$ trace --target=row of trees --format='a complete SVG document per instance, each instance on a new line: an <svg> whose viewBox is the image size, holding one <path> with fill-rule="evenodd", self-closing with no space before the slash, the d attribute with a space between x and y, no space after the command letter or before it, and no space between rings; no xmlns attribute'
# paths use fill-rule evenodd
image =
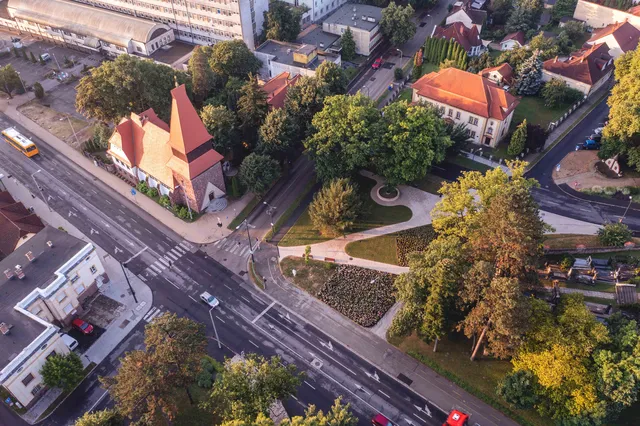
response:
<svg viewBox="0 0 640 426"><path fill-rule="evenodd" d="M171 314L166 313L145 327L145 349L128 352L120 361L118 372L115 376L100 378L116 404L115 409L85 414L74 426L108 426L121 425L124 416L138 424L152 425L169 424L191 406L197 406L205 412L212 413L218 424L233 426L260 424L266 426L273 426L273 422L268 418L270 406L277 400L286 398L295 392L304 376L291 364L285 366L277 356L268 360L250 353L238 362L227 361L217 370L206 354L207 341L202 324ZM284 424L333 424L341 426L355 426L357 421L339 399L327 414L310 407L304 418L295 417ZM195 401L189 389L196 384L209 390L205 400ZM189 403L181 404L186 399Z"/></svg>
<svg viewBox="0 0 640 426"><path fill-rule="evenodd" d="M435 64L440 64L448 60L453 64L451 65L459 69L466 70L467 68L468 55L462 46L453 39L436 38L431 37L427 38L423 47L423 60Z"/></svg>

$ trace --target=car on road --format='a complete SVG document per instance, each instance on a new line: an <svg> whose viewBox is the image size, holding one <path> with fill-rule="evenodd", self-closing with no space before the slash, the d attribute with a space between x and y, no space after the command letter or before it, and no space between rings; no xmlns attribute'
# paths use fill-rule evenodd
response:
<svg viewBox="0 0 640 426"><path fill-rule="evenodd" d="M75 350L78 346L78 341L72 337L67 334L62 334L61 337L62 340L71 351Z"/></svg>
<svg viewBox="0 0 640 426"><path fill-rule="evenodd" d="M375 70L379 69L382 65L383 64L383 60L382 57L380 57L376 59L372 65L372 68Z"/></svg>
<svg viewBox="0 0 640 426"><path fill-rule="evenodd" d="M378 412L372 419L372 425L375 426L394 426L392 422L382 414Z"/></svg>
<svg viewBox="0 0 640 426"><path fill-rule="evenodd" d="M442 426L468 426L469 415L466 414L458 410L455 409L450 412L448 417L446 421Z"/></svg>
<svg viewBox="0 0 640 426"><path fill-rule="evenodd" d="M92 325L85 321L79 318L75 318L72 322L72 327L78 330L83 334L85 335L89 335L93 333L94 329Z"/></svg>
<svg viewBox="0 0 640 426"><path fill-rule="evenodd" d="M576 150L599 150L601 145L600 146L601 136L599 135L592 135L586 139L585 142L576 146Z"/></svg>
<svg viewBox="0 0 640 426"><path fill-rule="evenodd" d="M218 299L207 292L203 292L200 296L201 300L213 308L217 307L220 303Z"/></svg>

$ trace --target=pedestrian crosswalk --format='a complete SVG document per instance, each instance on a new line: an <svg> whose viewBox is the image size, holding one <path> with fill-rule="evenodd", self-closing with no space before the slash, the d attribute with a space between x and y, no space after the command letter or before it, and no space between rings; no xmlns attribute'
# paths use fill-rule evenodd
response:
<svg viewBox="0 0 640 426"><path fill-rule="evenodd" d="M147 275L155 276L161 273L166 269L172 267L174 262L175 262L179 259L191 249L191 245L186 242L182 242L177 245L160 257L152 264L146 269Z"/></svg>
<svg viewBox="0 0 640 426"><path fill-rule="evenodd" d="M159 307L153 307L144 315L143 320L148 323L150 323L154 319L162 314L163 314L163 310L164 306L162 305Z"/></svg>
<svg viewBox="0 0 640 426"><path fill-rule="evenodd" d="M240 240L230 239L224 238L213 243L217 248L240 257L248 257L251 253L247 240ZM254 251L260 245L254 241Z"/></svg>

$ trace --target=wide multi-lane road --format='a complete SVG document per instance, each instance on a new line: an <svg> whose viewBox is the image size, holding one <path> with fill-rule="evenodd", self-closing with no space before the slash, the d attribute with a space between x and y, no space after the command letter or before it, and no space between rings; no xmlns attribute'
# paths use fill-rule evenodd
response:
<svg viewBox="0 0 640 426"><path fill-rule="evenodd" d="M335 398L342 394L364 426L375 413L381 412L397 423L411 425L441 425L446 414L401 383L377 370L370 364L285 308L244 283L242 279L170 230L134 208L129 208L129 203L85 171L65 158L5 116L0 115L0 127L14 126L33 138L42 153L38 158L28 159L5 143L0 143L0 168L9 179L15 179L28 187L35 196L46 198L50 206L120 262L126 262L130 271L137 275L151 287L154 297L153 312L173 312L206 324L210 353L219 359L234 353L254 352L268 356L279 354L285 363L293 363L307 375L299 390L287 403L290 413L300 414L310 403L327 410ZM61 411L48 420L48 424L62 425L71 424L76 416L94 405L94 400L84 401L86 395L102 395L98 382L93 376L88 384L75 394ZM197 300L202 291L209 291L221 300L221 306L210 313L206 306ZM142 323L117 351L116 355L140 345ZM113 374L117 364L117 356L111 356L99 368L100 374ZM475 420L484 426L496 423L475 415ZM111 404L107 395L95 408ZM36 188L34 178L42 190Z"/></svg>

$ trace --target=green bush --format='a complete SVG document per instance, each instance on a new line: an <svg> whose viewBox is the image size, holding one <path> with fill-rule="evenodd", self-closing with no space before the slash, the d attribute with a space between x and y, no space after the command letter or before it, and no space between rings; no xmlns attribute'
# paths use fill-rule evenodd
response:
<svg viewBox="0 0 640 426"><path fill-rule="evenodd" d="M159 194L157 189L155 188L149 188L147 192L146 193L148 196L154 198L158 196Z"/></svg>
<svg viewBox="0 0 640 426"><path fill-rule="evenodd" d="M623 195L628 196L632 193L631 192L630 188L626 187L624 187L620 189L620 191Z"/></svg>
<svg viewBox="0 0 640 426"><path fill-rule="evenodd" d="M37 99L41 99L44 98L45 94L44 88L43 87L39 82L35 82L33 85L33 90L35 95Z"/></svg>
<svg viewBox="0 0 640 426"><path fill-rule="evenodd" d="M168 195L162 195L158 201L161 206L165 207L169 207L171 203L170 199Z"/></svg>
<svg viewBox="0 0 640 426"><path fill-rule="evenodd" d="M567 271L572 267L575 260L574 257L568 254L564 254L559 264L561 269L562 270L566 272Z"/></svg>
<svg viewBox="0 0 640 426"><path fill-rule="evenodd" d="M231 197L235 198L239 198L242 194L241 187L239 180L237 176L232 176L231 179Z"/></svg>
<svg viewBox="0 0 640 426"><path fill-rule="evenodd" d="M608 196L612 196L616 194L617 190L617 188L613 187L605 187L603 193Z"/></svg>
<svg viewBox="0 0 640 426"><path fill-rule="evenodd" d="M589 190L593 193L598 194L603 192L604 188L600 186L596 185L597 186L594 186Z"/></svg>
<svg viewBox="0 0 640 426"><path fill-rule="evenodd" d="M187 207L183 205L177 204L174 207L175 214L180 218L183 219L188 219L190 215L189 216L189 211Z"/></svg>
<svg viewBox="0 0 640 426"><path fill-rule="evenodd" d="M147 182L141 181L136 185L136 189L140 192L146 194L149 189L146 183Z"/></svg>
<svg viewBox="0 0 640 426"><path fill-rule="evenodd" d="M201 359L201 369L199 373L196 378L198 386L206 389L210 389L213 384L215 369L214 365L209 361L208 357Z"/></svg>
<svg viewBox="0 0 640 426"><path fill-rule="evenodd" d="M403 70L400 68L396 67L394 70L394 79L397 80L402 80L404 76Z"/></svg>
<svg viewBox="0 0 640 426"><path fill-rule="evenodd" d="M627 242L631 240L633 235L631 230L629 230L628 226L622 223L616 222L612 223L608 223L598 230L598 236L600 243L606 246L623 246Z"/></svg>

